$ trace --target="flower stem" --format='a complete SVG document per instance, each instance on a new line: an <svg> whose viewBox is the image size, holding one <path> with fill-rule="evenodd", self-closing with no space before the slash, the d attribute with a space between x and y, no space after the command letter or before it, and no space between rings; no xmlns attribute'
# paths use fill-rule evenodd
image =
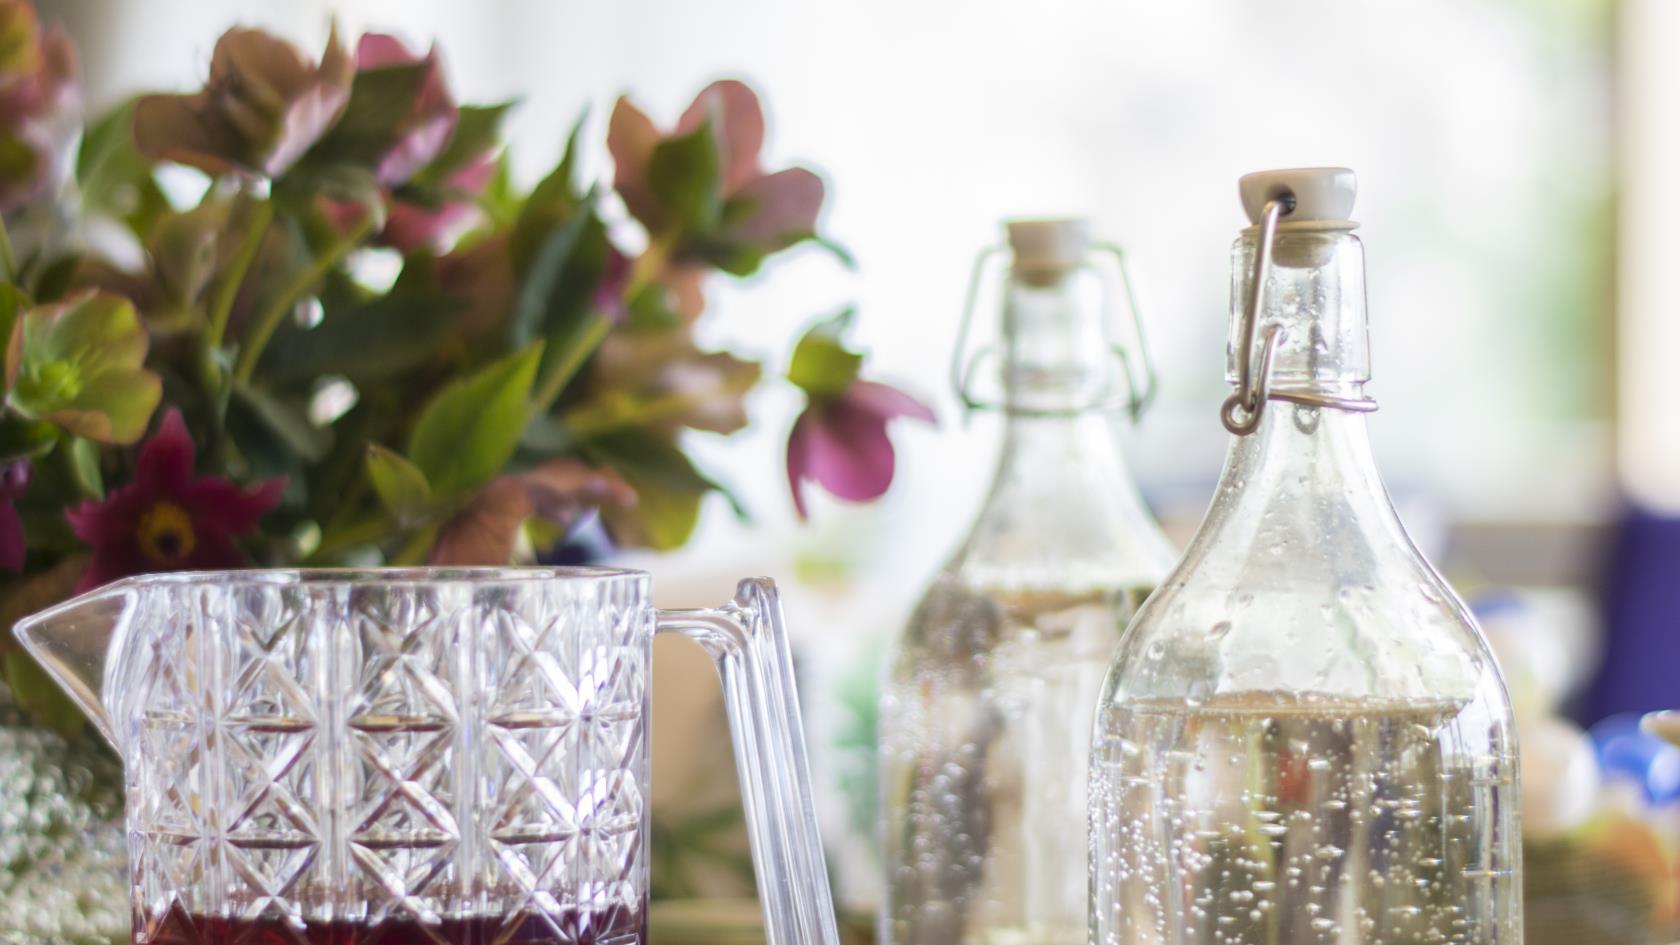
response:
<svg viewBox="0 0 1680 945"><path fill-rule="evenodd" d="M233 374L236 383L243 383L249 380L264 349L281 322L296 304L324 274L336 265L372 231L373 223L372 217L365 215L352 229L328 246L326 250L287 284L269 306L262 311L253 323L247 337L242 341Z"/></svg>
<svg viewBox="0 0 1680 945"><path fill-rule="evenodd" d="M633 299L660 275L668 262L671 254L680 235L675 228L653 238L644 252L635 262L625 284L624 297L627 301Z"/></svg>
<svg viewBox="0 0 1680 945"><path fill-rule="evenodd" d="M703 404L706 397L687 393L671 393L643 401L628 409L599 410L584 406L565 414L564 427L580 441L628 427L643 426L676 418Z"/></svg>
<svg viewBox="0 0 1680 945"><path fill-rule="evenodd" d="M222 343L236 298L274 215L273 203L265 200L258 203L240 246L211 301L207 327L199 346L199 368L201 384L214 401L221 402L225 382L215 356Z"/></svg>
<svg viewBox="0 0 1680 945"><path fill-rule="evenodd" d="M530 417L536 417L545 414L603 341L612 328L612 322L602 313L597 311L591 314L591 319L578 333L572 345L563 357L554 362L536 383L530 409ZM625 284L622 297L627 302L635 298L662 273L681 233L674 229L653 238L648 247L636 261Z"/></svg>
<svg viewBox="0 0 1680 945"><path fill-rule="evenodd" d="M270 200L258 202L239 249L215 294L209 314L209 326L205 336L205 346L210 349L218 347L223 340L234 303L245 276L253 262L274 215L274 206Z"/></svg>
<svg viewBox="0 0 1680 945"><path fill-rule="evenodd" d="M579 332L574 342L561 358L555 362L538 382L531 402L530 415L534 417L544 415L604 339L612 327L611 321L602 313L596 312L591 314L591 319Z"/></svg>

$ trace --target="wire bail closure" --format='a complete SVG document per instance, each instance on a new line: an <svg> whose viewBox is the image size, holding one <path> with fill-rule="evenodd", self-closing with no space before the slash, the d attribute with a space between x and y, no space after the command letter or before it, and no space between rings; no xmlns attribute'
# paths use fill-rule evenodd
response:
<svg viewBox="0 0 1680 945"><path fill-rule="evenodd" d="M972 393L974 374L985 358L1001 356L1000 346L994 342L983 346L970 357L967 353L974 316L986 270L993 257L1009 253L1009 248L1000 244L979 251L972 267L951 364L951 383L967 413L988 409L1000 409L1016 415L1061 415L1089 410L1111 410L1124 408L1135 423L1153 401L1157 391L1157 375L1149 352L1142 319L1124 251L1117 243L1098 242L1091 245L1091 251L1113 257L1129 315L1137 363L1134 367L1132 352L1124 345L1111 343L1108 348L1126 381L1126 394L1052 410L1025 408L999 401L985 400ZM1105 294L1103 321L1105 327L1112 324L1112 314ZM1096 270L1089 262L1081 262L1075 269Z"/></svg>
<svg viewBox="0 0 1680 945"><path fill-rule="evenodd" d="M1237 370L1237 389L1223 403L1220 414L1222 423L1228 431L1237 436L1251 435L1260 425L1265 404L1269 400L1282 400L1309 407L1323 407L1355 412L1371 412L1377 409L1376 402L1367 398L1347 398L1308 391L1273 391L1270 386L1273 361L1277 349L1286 336L1285 326L1274 322L1257 331L1262 336L1258 360L1254 353L1257 330L1264 303L1264 289L1271 272L1273 251L1280 218L1294 211L1295 196L1287 191L1265 203L1259 226L1256 263L1249 294L1249 304L1243 311L1238 333Z"/></svg>

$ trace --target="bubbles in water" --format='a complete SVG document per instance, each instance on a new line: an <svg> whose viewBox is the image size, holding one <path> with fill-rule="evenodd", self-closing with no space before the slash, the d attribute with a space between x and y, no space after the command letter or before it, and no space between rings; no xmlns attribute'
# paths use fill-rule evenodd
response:
<svg viewBox="0 0 1680 945"><path fill-rule="evenodd" d="M1104 945L1300 943L1519 945L1513 920L1518 892L1508 870L1483 866L1506 863L1515 835L1507 818L1514 798L1496 796L1509 784L1491 773L1510 769L1485 747L1460 741L1474 727L1450 724L1460 707L1448 704L1367 704L1250 694L1242 697L1214 696L1201 705L1133 703L1104 710L1092 773L1092 802L1103 806L1091 844L1100 866L1095 885L1096 941ZM1487 825L1477 812L1491 812L1496 822ZM1132 746L1130 752L1104 748L1103 744Z"/></svg>

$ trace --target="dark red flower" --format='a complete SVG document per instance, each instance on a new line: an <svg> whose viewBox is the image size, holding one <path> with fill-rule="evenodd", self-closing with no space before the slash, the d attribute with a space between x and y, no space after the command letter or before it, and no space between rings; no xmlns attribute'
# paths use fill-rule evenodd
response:
<svg viewBox="0 0 1680 945"><path fill-rule="evenodd" d="M76 590L80 592L126 576L148 572L237 568L248 562L234 538L254 530L263 516L277 506L286 483L283 478L271 479L244 490L223 477L194 477L195 449L178 409L169 409L157 431L141 445L134 482L112 491L104 501L87 501L65 513L76 536L93 548L92 559Z"/></svg>
<svg viewBox="0 0 1680 945"><path fill-rule="evenodd" d="M25 561L26 539L23 525L13 500L27 489L32 473L31 462L27 459L20 459L0 467L0 566L15 572L21 572Z"/></svg>
<svg viewBox="0 0 1680 945"><path fill-rule="evenodd" d="M790 432L787 451L787 470L796 508L801 519L808 517L803 491L804 480L812 479L837 498L864 503L882 495L891 483L895 468L895 453L886 432L887 421L904 415L933 423L935 414L919 401L888 385L855 379L837 396L813 398Z"/></svg>

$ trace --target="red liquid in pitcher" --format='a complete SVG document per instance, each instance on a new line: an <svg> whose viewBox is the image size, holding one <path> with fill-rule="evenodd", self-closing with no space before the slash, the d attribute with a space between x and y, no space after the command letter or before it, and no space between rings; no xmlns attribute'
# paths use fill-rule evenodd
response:
<svg viewBox="0 0 1680 945"><path fill-rule="evenodd" d="M244 920L179 914L166 921L151 938L142 937L140 922L135 925L134 945L647 945L645 914L639 910L618 908L589 912L569 910L552 921L540 916L525 916L510 923L503 915L444 918L439 924L423 924L411 918L393 918L371 923L340 921L310 924L301 931L278 919ZM556 934L556 925L565 934Z"/></svg>

